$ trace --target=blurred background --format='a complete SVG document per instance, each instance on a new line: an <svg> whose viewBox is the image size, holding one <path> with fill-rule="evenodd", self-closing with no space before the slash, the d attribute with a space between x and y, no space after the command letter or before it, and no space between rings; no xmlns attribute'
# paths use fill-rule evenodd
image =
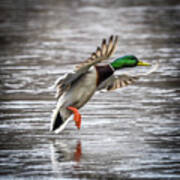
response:
<svg viewBox="0 0 180 180"><path fill-rule="evenodd" d="M62 179L176 179L180 179L180 81L179 77L180 63L180 0L174 0L81 0L1 0L0 5L0 138L0 179ZM153 74L140 80L136 84L112 92L96 94L80 111L82 115L82 129L78 132L72 120L59 136L49 132L51 113L56 104L55 91L52 87L54 81L65 73L72 71L73 67L87 58L101 42L101 38L107 38L112 34L119 36L119 45L114 57L122 56L128 54L133 54L149 63L160 61L160 68ZM130 69L132 73L148 71L147 67Z"/></svg>

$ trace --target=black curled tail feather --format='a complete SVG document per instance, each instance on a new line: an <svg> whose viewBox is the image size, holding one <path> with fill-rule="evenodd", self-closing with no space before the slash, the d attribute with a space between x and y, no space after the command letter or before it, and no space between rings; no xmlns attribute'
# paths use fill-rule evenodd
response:
<svg viewBox="0 0 180 180"><path fill-rule="evenodd" d="M54 131L60 127L61 127L61 126L64 122L62 117L60 113L56 108L53 113L52 119L51 122L51 131Z"/></svg>
<svg viewBox="0 0 180 180"><path fill-rule="evenodd" d="M60 127L63 123L62 116L61 118L60 112L59 112L56 117L53 129L53 131Z"/></svg>

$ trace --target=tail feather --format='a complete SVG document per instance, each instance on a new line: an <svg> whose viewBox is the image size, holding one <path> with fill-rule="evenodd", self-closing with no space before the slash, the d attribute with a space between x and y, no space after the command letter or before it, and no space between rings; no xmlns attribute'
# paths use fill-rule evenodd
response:
<svg viewBox="0 0 180 180"><path fill-rule="evenodd" d="M68 123L71 119L70 117L72 113L70 111L66 111L61 109L61 111L59 107L56 107L56 108L53 113L51 121L51 126L50 131L52 131L56 133L58 133L62 132Z"/></svg>
<svg viewBox="0 0 180 180"><path fill-rule="evenodd" d="M53 113L52 119L51 122L51 127L50 131L54 131L60 127L64 122L62 117L58 109L55 109Z"/></svg>
<svg viewBox="0 0 180 180"><path fill-rule="evenodd" d="M60 127L63 123L62 116L61 118L60 112L59 112L56 117L54 125L52 130L54 131L55 130Z"/></svg>

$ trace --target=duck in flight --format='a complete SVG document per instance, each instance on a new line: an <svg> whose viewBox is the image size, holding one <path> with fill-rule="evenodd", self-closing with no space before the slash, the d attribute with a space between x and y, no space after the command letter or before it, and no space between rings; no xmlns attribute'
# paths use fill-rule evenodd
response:
<svg viewBox="0 0 180 180"><path fill-rule="evenodd" d="M81 115L78 110L88 102L95 92L99 91L104 89L108 91L123 87L131 84L141 77L148 75L155 71L157 68L158 64L145 74L141 74L133 75L127 74L115 75L114 72L121 69L130 67L143 66L150 66L150 64L139 60L138 58L133 55L128 55L121 57L119 57L110 63L105 65L101 65L97 64L109 58L110 58L117 48L118 36L110 36L109 40L103 39L100 47L97 47L97 50L91 54L91 55L88 59L76 66L73 72L66 74L55 82L55 84L57 91L56 95L57 99L57 104L52 116L50 130L56 133L60 133L64 129L71 118L68 118L74 113L74 120L76 125L79 130L81 126Z"/></svg>

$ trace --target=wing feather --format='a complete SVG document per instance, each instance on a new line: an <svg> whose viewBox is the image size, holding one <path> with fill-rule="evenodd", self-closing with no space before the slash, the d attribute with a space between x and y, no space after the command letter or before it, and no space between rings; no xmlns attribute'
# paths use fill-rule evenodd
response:
<svg viewBox="0 0 180 180"><path fill-rule="evenodd" d="M103 39L101 47L102 51L102 56L105 56L106 54L106 39Z"/></svg>
<svg viewBox="0 0 180 180"><path fill-rule="evenodd" d="M100 87L99 86L99 91L100 89L104 89L109 90L107 91L113 90L127 86L132 84L139 78L135 77L126 75L122 75L116 76L112 75L114 76L110 77L110 79Z"/></svg>
<svg viewBox="0 0 180 180"><path fill-rule="evenodd" d="M112 56L116 49L118 40L118 36L112 36L114 35L110 36L108 43L106 45L106 39L103 39L102 42L101 47L97 47L96 52L94 52L90 55L92 56L86 60L75 67L75 72L79 71L83 71L86 70L86 71L92 66L102 61L107 59L111 56Z"/></svg>

